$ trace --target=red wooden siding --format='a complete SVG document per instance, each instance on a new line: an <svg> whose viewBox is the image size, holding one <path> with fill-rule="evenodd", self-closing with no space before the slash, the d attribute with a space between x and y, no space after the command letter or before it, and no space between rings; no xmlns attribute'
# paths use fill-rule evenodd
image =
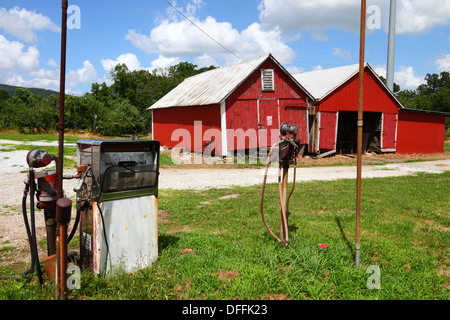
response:
<svg viewBox="0 0 450 320"><path fill-rule="evenodd" d="M397 121L397 114L389 114L385 113L384 115L383 113L383 128L382 135L381 148L384 149L395 149L396 147L396 143Z"/></svg>
<svg viewBox="0 0 450 320"><path fill-rule="evenodd" d="M336 140L337 118L337 112L320 112L320 143L319 145L320 149L327 149L332 150L336 148Z"/></svg>
<svg viewBox="0 0 450 320"><path fill-rule="evenodd" d="M262 129L261 135L257 138L261 143L261 147L270 146L272 141L278 140L278 136L269 132L266 139L265 129L278 131L280 123L287 122L290 124L297 124L299 130L298 137L306 143L308 138L307 126L306 101L307 96L303 90L273 61L268 59L245 80L226 100L226 128L235 132L240 128L245 132L250 129L252 131ZM261 69L274 69L275 91L263 91L261 83ZM228 134L227 139L228 150L233 150L233 137ZM246 137L246 148L256 148L252 140ZM272 124L268 124L271 118Z"/></svg>
<svg viewBox="0 0 450 320"><path fill-rule="evenodd" d="M212 137L206 137L205 133L208 129L215 129L215 131L209 130L208 133L220 132L221 127L220 116L220 105L209 105L207 106L175 107L171 108L157 109L153 110L153 125L154 139L159 140L162 146L186 148L190 150L194 150L199 147L208 142ZM221 150L221 138L219 133L212 146L218 146ZM185 129L190 135L190 140L184 139L182 134L186 133ZM195 128L194 123L201 120L201 131L199 126ZM185 130L174 131L178 129L183 129Z"/></svg>
<svg viewBox="0 0 450 320"><path fill-rule="evenodd" d="M279 131L280 125L278 100L259 100L259 139L260 147L268 147L272 145L279 140Z"/></svg>
<svg viewBox="0 0 450 320"><path fill-rule="evenodd" d="M289 124L296 124L298 128L297 138L300 138L300 142L303 144L308 144L308 117L306 104L302 101L296 100L282 100L279 102L280 110L280 123L286 122Z"/></svg>
<svg viewBox="0 0 450 320"><path fill-rule="evenodd" d="M258 126L257 100L237 100L226 110L227 142L227 146L228 150L233 150L257 148L258 146L258 138L257 136Z"/></svg>
<svg viewBox="0 0 450 320"><path fill-rule="evenodd" d="M384 87L366 67L364 75L364 87L363 110L367 111L389 113L396 114L400 106ZM344 111L358 111L358 85L359 87L358 75L355 75L336 90L321 101L319 105L319 111L327 111L331 112Z"/></svg>
<svg viewBox="0 0 450 320"><path fill-rule="evenodd" d="M397 147L397 154L441 153L444 149L445 121L446 117L442 115L432 114L423 112L419 112L407 110L400 110L399 117Z"/></svg>

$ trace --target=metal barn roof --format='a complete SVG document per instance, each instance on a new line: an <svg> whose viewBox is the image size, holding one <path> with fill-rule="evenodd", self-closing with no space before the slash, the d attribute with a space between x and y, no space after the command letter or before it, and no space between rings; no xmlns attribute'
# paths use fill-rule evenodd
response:
<svg viewBox="0 0 450 320"><path fill-rule="evenodd" d="M322 100L343 84L348 80L359 73L359 64L349 65L335 68L325 69L301 73L295 75L296 80L318 101ZM402 104L387 86L381 81L376 73L367 62L364 68L368 68L376 77L398 104L403 108Z"/></svg>
<svg viewBox="0 0 450 320"><path fill-rule="evenodd" d="M298 81L283 68L270 53L258 58L233 65L219 68L204 72L200 74L187 78L181 83L167 94L151 106L149 109L159 109L164 108L203 105L217 104L222 102L264 62L270 58L283 70L290 76L293 81L303 89L301 85L296 82ZM306 93L313 99L311 95L305 90Z"/></svg>
<svg viewBox="0 0 450 320"><path fill-rule="evenodd" d="M245 79L261 64L268 58L268 55L252 60L230 66L215 69L187 78L181 83L162 98L152 105L149 109L155 109L173 107L216 104L221 102Z"/></svg>
<svg viewBox="0 0 450 320"><path fill-rule="evenodd" d="M295 77L314 97L314 98L318 100L322 99L332 92L349 79L359 72L359 64L353 64L355 65L350 65L336 68L324 69L296 74Z"/></svg>

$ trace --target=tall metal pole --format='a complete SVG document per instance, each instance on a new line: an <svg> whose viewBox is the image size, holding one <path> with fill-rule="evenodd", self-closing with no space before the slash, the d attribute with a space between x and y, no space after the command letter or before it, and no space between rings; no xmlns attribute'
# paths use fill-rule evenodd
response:
<svg viewBox="0 0 450 320"><path fill-rule="evenodd" d="M361 210L361 183L362 161L362 148L363 126L363 112L364 70L365 64L364 60L365 42L366 0L361 0L361 19L360 42L360 50L359 73L359 81L358 104L357 136L357 179L356 202L356 233L355 250L356 248L355 257L355 263L356 267L359 267L360 261L360 232Z"/></svg>
<svg viewBox="0 0 450 320"><path fill-rule="evenodd" d="M63 197L63 158L64 154L63 150L64 144L64 114L65 92L65 83L66 61L66 44L67 22L67 16L68 0L62 0L62 11L61 44L60 76L60 85L59 108L59 120L58 124L59 140L59 144L57 164L57 198L59 199ZM61 270L60 265L61 259L66 259L66 256L61 257L60 242L60 226L57 226L56 249L57 264L55 287L55 299L61 299L61 291L60 280L66 277L62 277L62 273L66 270Z"/></svg>
<svg viewBox="0 0 450 320"><path fill-rule="evenodd" d="M389 25L388 48L387 68L386 81L387 86L393 93L394 89L394 68L395 46L395 35L396 13L396 0L390 0L390 6Z"/></svg>

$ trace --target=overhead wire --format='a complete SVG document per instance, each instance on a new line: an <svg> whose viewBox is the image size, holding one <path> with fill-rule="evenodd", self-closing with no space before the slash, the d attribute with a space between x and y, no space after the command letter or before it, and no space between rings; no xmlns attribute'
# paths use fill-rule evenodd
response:
<svg viewBox="0 0 450 320"><path fill-rule="evenodd" d="M165 0L169 5L181 15L194 26L198 29L209 38L225 50L231 54L244 62L246 62L248 61L244 59L227 48L218 41L215 39L200 27L194 22L190 19L181 11L169 1L167 0Z"/></svg>
<svg viewBox="0 0 450 320"><path fill-rule="evenodd" d="M249 61L241 57L223 45L204 30L188 17L180 10L168 0L164 1L168 4L182 16L189 22L205 35L226 51L245 63L249 63ZM323 63L304 61L300 61L299 64L321 65L325 65L334 67L338 66L342 66L339 64Z"/></svg>

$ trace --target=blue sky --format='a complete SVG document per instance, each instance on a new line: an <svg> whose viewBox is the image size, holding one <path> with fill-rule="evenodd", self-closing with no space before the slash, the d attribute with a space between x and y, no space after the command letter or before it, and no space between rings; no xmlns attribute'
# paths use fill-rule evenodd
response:
<svg viewBox="0 0 450 320"><path fill-rule="evenodd" d="M171 65L186 61L202 66L222 66L250 59L270 53L293 74L323 68L328 68L359 63L359 30L360 0L141 0L119 1L69 0L69 4L79 11L69 11L68 16L73 27L68 29L67 38L66 92L74 94L82 94L90 91L92 82L110 82L109 70L119 63L126 63L129 69L163 70ZM61 1L2 0L0 7L0 83L59 90ZM450 0L397 0L396 48L395 57L395 81L404 89L415 89L423 80L427 73L437 73L450 70ZM366 0L368 6L365 59L380 74L384 76L386 72L389 6L389 0ZM168 1L187 17L189 21L169 5Z"/></svg>

